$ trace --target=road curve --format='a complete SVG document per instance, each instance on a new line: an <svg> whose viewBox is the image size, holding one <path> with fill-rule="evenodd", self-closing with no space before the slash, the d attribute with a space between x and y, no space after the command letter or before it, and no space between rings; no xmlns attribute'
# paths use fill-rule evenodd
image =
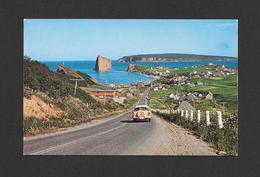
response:
<svg viewBox="0 0 260 177"><path fill-rule="evenodd" d="M24 155L216 155L215 150L207 144L180 127L154 116L152 122L133 122L131 119L131 112L127 112L117 117L93 126L69 132L60 133L55 135L40 137L40 138L24 140L24 147L23 151ZM147 90L140 99L138 104L146 104Z"/></svg>

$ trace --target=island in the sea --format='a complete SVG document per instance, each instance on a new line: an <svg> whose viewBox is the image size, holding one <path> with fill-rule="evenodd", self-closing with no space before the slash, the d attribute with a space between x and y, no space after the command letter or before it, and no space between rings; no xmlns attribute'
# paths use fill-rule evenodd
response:
<svg viewBox="0 0 260 177"><path fill-rule="evenodd" d="M202 61L206 61L210 62L215 61L236 61L237 59L236 57L222 56L215 56L205 55L187 54L168 53L164 54L145 54L139 55L123 56L123 57L118 59L119 62L168 62L168 61L172 62L187 61L191 62Z"/></svg>

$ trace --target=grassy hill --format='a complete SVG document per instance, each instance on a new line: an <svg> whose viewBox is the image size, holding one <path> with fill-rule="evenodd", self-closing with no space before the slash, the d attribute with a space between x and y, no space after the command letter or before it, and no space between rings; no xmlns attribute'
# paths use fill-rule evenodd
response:
<svg viewBox="0 0 260 177"><path fill-rule="evenodd" d="M99 85L98 81L94 79L90 76L87 74L83 73L79 71L76 71L70 68L66 67L62 65L58 65L57 68L58 73L66 75L69 78L75 78L84 79L84 81L79 82L79 86L84 86L95 85Z"/></svg>
<svg viewBox="0 0 260 177"><path fill-rule="evenodd" d="M36 91L40 91L45 93L49 96L55 99L68 96L73 95L74 91L74 81L71 81L69 76L61 74L58 74L49 70L47 66L38 62L39 61L34 61L29 59L25 59L23 60L24 66L24 71L23 75L24 81L24 86ZM76 97L80 99L84 102L87 103L91 102L95 102L95 101L92 97L88 95L83 91L79 89L78 88ZM88 84L87 80L81 82Z"/></svg>
<svg viewBox="0 0 260 177"><path fill-rule="evenodd" d="M236 60L238 59L234 57L224 56L216 56L206 55L188 54L170 53L166 53L162 54L147 54L137 55L125 56L117 60L122 62L137 61L210 61L227 60Z"/></svg>
<svg viewBox="0 0 260 177"><path fill-rule="evenodd" d="M23 59L24 69L23 75L24 91L24 98L26 98L28 105L34 101L36 106L31 106L31 111L35 113L34 116L24 117L24 135L33 135L50 131L52 129L54 129L71 126L86 122L92 119L116 113L126 108L125 106L115 102L112 100L107 100L105 104L100 102L89 94L82 88L93 87L104 87L98 83L88 75L66 68L64 69L69 70L69 74L63 74L50 71L47 66L31 59L27 57ZM40 118L38 116L41 111L42 114L45 110L50 108L54 109L56 108L62 111L62 115L56 116ZM79 86L75 97L73 96L74 92L75 82L70 80L74 76L81 77L85 80L79 82ZM44 104L45 108L40 106Z"/></svg>

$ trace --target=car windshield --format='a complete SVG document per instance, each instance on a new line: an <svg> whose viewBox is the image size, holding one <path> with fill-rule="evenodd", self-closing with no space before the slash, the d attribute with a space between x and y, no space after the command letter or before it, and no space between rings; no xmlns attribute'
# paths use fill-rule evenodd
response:
<svg viewBox="0 0 260 177"><path fill-rule="evenodd" d="M148 108L144 107L139 107L134 109L136 110L134 111L139 111L140 110L145 111L143 110L148 110Z"/></svg>

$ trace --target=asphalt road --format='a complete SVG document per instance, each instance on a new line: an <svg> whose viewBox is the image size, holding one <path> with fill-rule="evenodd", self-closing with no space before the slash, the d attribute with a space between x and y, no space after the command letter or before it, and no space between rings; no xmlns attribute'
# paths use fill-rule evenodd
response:
<svg viewBox="0 0 260 177"><path fill-rule="evenodd" d="M152 122L133 122L131 119L131 111L109 120L102 122L96 125L69 132L60 133L55 135L26 140L24 140L24 150L23 148L24 155L157 155L168 154L172 155L181 154L178 152L183 152L183 154L196 154L210 155L214 154L213 150L208 145L203 142L197 142L203 146L198 151L194 151L192 147L190 152L178 151L178 147L177 144L182 144L184 149L186 148L186 143L191 143L194 138L196 142L194 146L196 150L201 145L197 145L196 137L190 137L192 140L186 138L184 143L171 138L180 136L192 136L187 134L183 135L178 132L183 132L183 130L178 130L173 136L174 131L165 131L172 128L167 128L169 124L157 117L153 117ZM147 92L145 92L140 99L138 104L146 104L146 100Z"/></svg>

